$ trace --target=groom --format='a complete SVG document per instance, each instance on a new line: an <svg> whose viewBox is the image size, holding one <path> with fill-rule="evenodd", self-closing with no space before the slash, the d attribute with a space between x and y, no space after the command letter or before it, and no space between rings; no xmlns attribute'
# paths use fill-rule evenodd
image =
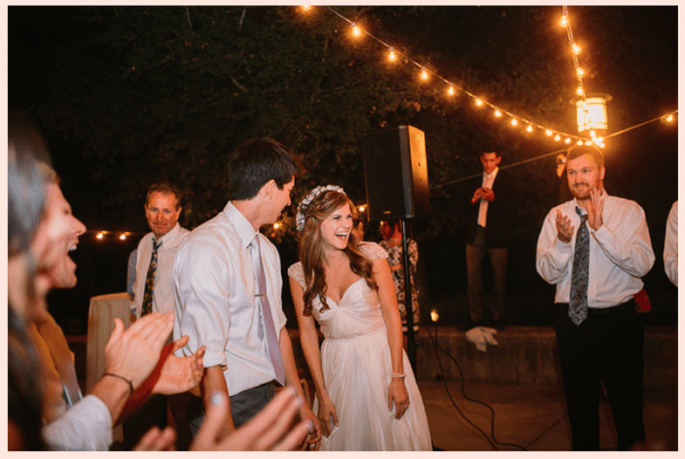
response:
<svg viewBox="0 0 685 459"><path fill-rule="evenodd" d="M303 171L301 163L286 147L271 139L262 138L250 141L237 149L229 158L228 189L230 200L218 215L193 230L179 248L175 259L173 272L176 294L176 319L173 336L189 335L190 339L187 346L178 351L179 355L191 355L198 347L207 346L204 361L205 372L201 385L201 397L195 396L189 407L188 416L194 435L202 422L205 409L212 404L212 396L218 392L230 397L230 408L220 435L224 435L245 423L264 407L274 395L276 383L292 386L303 397L281 302L282 281L279 255L274 245L258 231L261 226L273 224L290 201L290 193L294 185L294 177ZM314 426L309 442L317 442L321 435L320 423L308 405L303 402L300 415Z"/></svg>

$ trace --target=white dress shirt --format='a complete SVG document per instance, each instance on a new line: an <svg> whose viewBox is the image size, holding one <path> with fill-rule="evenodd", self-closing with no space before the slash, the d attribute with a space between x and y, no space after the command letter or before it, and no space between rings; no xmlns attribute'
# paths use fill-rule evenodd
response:
<svg viewBox="0 0 685 459"><path fill-rule="evenodd" d="M275 374L268 352L266 333L259 339L261 323L260 302L255 301L255 290L252 260L248 247L256 235L260 236L261 253L267 286L267 292L277 338L286 322L281 300L282 278L278 251L268 239L254 230L246 218L229 202L217 216L193 230L178 250L174 266L173 276L176 292L176 315L174 329L174 340L188 334L190 339L188 345L176 352L178 357L190 355L203 345L207 347L203 362L205 367L221 365L230 396L275 379Z"/></svg>
<svg viewBox="0 0 685 459"><path fill-rule="evenodd" d="M678 200L673 205L669 213L667 221L663 256L664 260L665 271L668 277L674 285L678 286Z"/></svg>
<svg viewBox="0 0 685 459"><path fill-rule="evenodd" d="M44 439L50 448L54 450L85 451L107 451L112 441L112 419L111 414L104 402L94 395L88 395L53 422L43 427L42 431Z"/></svg>
<svg viewBox="0 0 685 459"><path fill-rule="evenodd" d="M478 216L478 225L486 228L487 220L487 213L489 202L488 200L481 198ZM492 189L499 169L497 166L493 171L489 173L483 172L482 187Z"/></svg>
<svg viewBox="0 0 685 459"><path fill-rule="evenodd" d="M602 308L611 307L628 301L643 288L642 277L652 268L655 259L643 209L633 201L611 196L604 192L603 225L596 231L588 226L590 234L590 246L588 304L589 308ZM553 208L546 217L537 243L536 269L544 280L557 286L555 299L556 303L568 303L569 299L576 234L580 223L580 217L575 210L579 203L574 199ZM570 243L565 243L558 239L556 225L556 210L571 219L574 234Z"/></svg>
<svg viewBox="0 0 685 459"><path fill-rule="evenodd" d="M177 222L173 229L159 239L162 243L158 250L158 262L154 282L152 308L152 312L166 313L175 311L174 288L172 274L175 255L181 243L190 232L182 227ZM143 237L139 243L137 250L136 271L136 278L133 288L135 294L131 306L131 313L139 318L141 313L147 275L152 255L154 233L150 232Z"/></svg>

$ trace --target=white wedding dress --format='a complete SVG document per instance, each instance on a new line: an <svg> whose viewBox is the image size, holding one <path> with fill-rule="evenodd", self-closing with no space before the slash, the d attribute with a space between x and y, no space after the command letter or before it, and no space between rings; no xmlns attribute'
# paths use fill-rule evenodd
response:
<svg viewBox="0 0 685 459"><path fill-rule="evenodd" d="M320 451L407 451L432 450L431 438L424 406L409 360L403 350L403 370L406 374L405 383L409 396L410 406L400 420L394 419L395 407L388 409L388 389L391 379L392 366L387 332L377 292L369 288L363 277L351 285L337 304L327 297L328 310L320 311L321 304L318 298L314 300L312 314L319 323L325 338L321 348L322 371L326 388L335 407L339 423L338 427L333 426L330 437L322 436ZM360 250L368 259L387 258L387 252L375 243L360 243ZM299 262L288 268L288 274L305 289L304 273ZM313 412L318 414L318 400L314 400Z"/></svg>

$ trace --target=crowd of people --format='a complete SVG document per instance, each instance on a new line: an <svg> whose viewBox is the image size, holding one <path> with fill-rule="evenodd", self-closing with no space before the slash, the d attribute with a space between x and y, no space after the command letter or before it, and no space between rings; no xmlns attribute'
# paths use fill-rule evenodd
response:
<svg viewBox="0 0 685 459"><path fill-rule="evenodd" d="M47 310L46 297L49 290L76 286L76 264L70 258L86 228L72 213L51 163L45 143L24 113L10 113L8 142L8 315L9 366L8 443L11 450L108 450L112 443L112 426L124 422L128 450L289 450L293 449L423 451L432 449L431 436L421 395L402 342L407 322L401 234L397 224L382 224L383 243L366 242L357 211L343 189L333 184L312 189L298 205L299 261L287 269L304 355L316 393L311 407L300 381L281 301L282 281L279 251L259 229L275 222L289 202L296 177L305 170L299 159L285 146L267 137L248 141L229 155L227 204L216 216L190 232L179 225L183 195L175 185L161 181L149 187L144 208L150 230L129 259L129 290L132 324L127 330L119 318L105 348L105 372L88 394L82 395L64 334ZM630 449L646 441L642 419L644 329L638 316L647 299L641 279L655 262L643 209L636 202L608 195L603 185L605 170L602 151L590 146L572 147L565 163L568 188L573 197L553 208L547 215L538 240L536 266L541 278L556 286L557 320L555 327L574 450L599 450L598 400L604 384L617 428L619 449ZM509 211L507 200L516 185L498 169L500 155L489 150L481 155L483 182L474 192L467 230L467 253L470 317L467 329L486 322L503 330ZM677 285L677 201L669 216L664 257L668 277ZM418 251L415 240L407 242L414 330L419 330L419 296L414 281ZM481 282L481 262L486 253L491 257L496 294L492 308L485 308Z"/></svg>

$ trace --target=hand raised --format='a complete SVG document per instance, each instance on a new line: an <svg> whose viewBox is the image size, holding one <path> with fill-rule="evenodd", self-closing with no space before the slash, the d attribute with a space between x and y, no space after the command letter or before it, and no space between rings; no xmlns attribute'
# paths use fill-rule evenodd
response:
<svg viewBox="0 0 685 459"><path fill-rule="evenodd" d="M115 324L114 329L105 347L105 372L116 374L130 380L135 388L148 378L159 359L160 354L166 340L173 328L174 313L165 314L151 313L136 321L125 332L123 322L118 318L114 319Z"/></svg>
<svg viewBox="0 0 685 459"><path fill-rule="evenodd" d="M602 194L601 189L592 189L590 192L590 202L587 209L588 211L588 223L589 227L596 231L603 225L603 220L602 215L604 204L604 197Z"/></svg>
<svg viewBox="0 0 685 459"><path fill-rule="evenodd" d="M488 201L492 201L495 199L495 195L493 190L488 188L483 188L482 196L483 198L484 199Z"/></svg>
<svg viewBox="0 0 685 459"><path fill-rule="evenodd" d="M571 219L563 214L558 210L556 212L556 227L558 234L558 239L565 243L570 243L575 228L571 223Z"/></svg>
<svg viewBox="0 0 685 459"><path fill-rule="evenodd" d="M204 372L203 359L205 352L205 347L203 346L198 349L195 354L185 357L180 358L175 356L174 352L187 344L189 337L186 335L164 347L160 359L152 374L153 376L159 371L158 377L152 389L153 393L170 395L185 392L199 385Z"/></svg>

